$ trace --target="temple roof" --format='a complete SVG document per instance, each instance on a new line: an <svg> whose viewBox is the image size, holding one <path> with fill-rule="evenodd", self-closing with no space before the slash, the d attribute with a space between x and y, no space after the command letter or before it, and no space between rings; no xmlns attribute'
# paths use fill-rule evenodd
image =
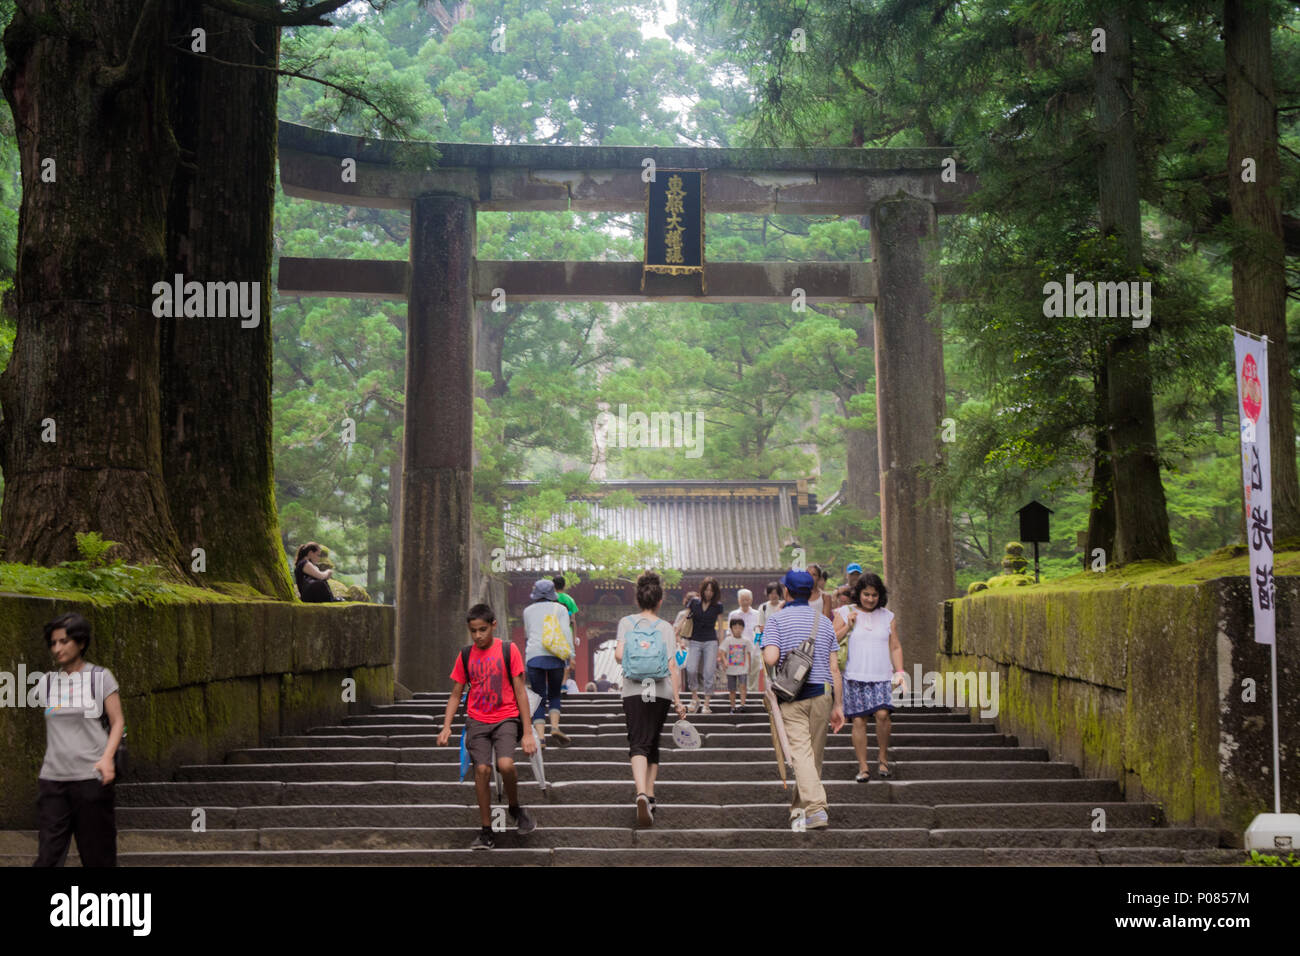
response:
<svg viewBox="0 0 1300 956"><path fill-rule="evenodd" d="M651 541L663 548L665 565L689 573L707 572L778 571L785 567L779 551L793 541L799 515L814 512L817 498L807 491L807 481L616 480L599 483L603 489L631 491L641 506L606 508L593 501L592 516L603 536L624 542ZM594 570L590 565L566 556L548 554L524 558L510 557L526 550L529 538L519 526L511 521L507 504L505 522L507 546L506 571L531 574ZM553 516L544 527L546 531L558 530L573 519L564 513ZM507 488L527 488L535 482L506 482Z"/></svg>

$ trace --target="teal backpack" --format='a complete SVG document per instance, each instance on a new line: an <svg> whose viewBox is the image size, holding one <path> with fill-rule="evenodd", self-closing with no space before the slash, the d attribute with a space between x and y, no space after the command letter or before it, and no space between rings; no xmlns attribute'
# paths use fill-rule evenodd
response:
<svg viewBox="0 0 1300 956"><path fill-rule="evenodd" d="M634 616L634 626L624 639L624 650L622 660L622 667L625 678L635 681L658 680L669 676L668 652L658 622L651 623L643 618Z"/></svg>

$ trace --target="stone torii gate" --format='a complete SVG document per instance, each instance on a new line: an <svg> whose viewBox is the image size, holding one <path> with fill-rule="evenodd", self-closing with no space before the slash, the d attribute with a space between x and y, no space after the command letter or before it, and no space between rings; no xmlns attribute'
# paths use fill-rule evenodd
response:
<svg viewBox="0 0 1300 956"><path fill-rule="evenodd" d="M941 332L927 317L933 303L924 268L936 244L936 214L956 212L975 185L969 173L944 182L946 151L934 149L756 149L437 144L438 165L425 161L430 144L402 144L279 124L280 179L286 195L328 203L410 210L409 262L280 258L279 291L284 294L407 300L406 402L397 576L397 678L410 689L441 687L465 638L464 614L470 597L474 303L503 288L513 301L616 301L791 302L794 288L803 288L808 302L873 303L884 576L907 658L933 666L944 600L955 595L950 509L928 498L932 489L919 470L941 460L940 426L945 411ZM476 211L510 210L644 211L646 199L642 170L647 157L660 169L705 169L705 212L869 215L872 263L707 262L703 284L693 275L642 274L642 262L476 261Z"/></svg>

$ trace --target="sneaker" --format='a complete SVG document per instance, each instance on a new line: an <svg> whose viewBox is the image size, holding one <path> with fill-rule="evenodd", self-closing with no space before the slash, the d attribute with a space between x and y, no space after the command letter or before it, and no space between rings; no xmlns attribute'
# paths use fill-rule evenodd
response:
<svg viewBox="0 0 1300 956"><path fill-rule="evenodd" d="M816 829L827 828L829 824L827 811L815 811L807 815L805 823L805 829L809 830Z"/></svg>
<svg viewBox="0 0 1300 956"><path fill-rule="evenodd" d="M711 710L708 703L706 701L701 708L700 713L704 715L708 715L713 714Z"/></svg>
<svg viewBox="0 0 1300 956"><path fill-rule="evenodd" d="M695 714L698 709L698 703L697 699L693 698L689 705L686 707L688 714Z"/></svg>
<svg viewBox="0 0 1300 956"><path fill-rule="evenodd" d="M740 712L736 706L731 706L728 713L734 715Z"/></svg>
<svg viewBox="0 0 1300 956"><path fill-rule="evenodd" d="M483 833L481 830L469 847L472 850L489 850L494 848L495 844L491 833Z"/></svg>
<svg viewBox="0 0 1300 956"><path fill-rule="evenodd" d="M523 836L527 835L533 831L536 827L536 823L535 819L526 807L521 806L517 817L513 817L516 822L516 826L518 835Z"/></svg>
<svg viewBox="0 0 1300 956"><path fill-rule="evenodd" d="M636 799L637 821L639 827L650 827L653 823L653 817L650 806L649 799L645 794L638 794Z"/></svg>

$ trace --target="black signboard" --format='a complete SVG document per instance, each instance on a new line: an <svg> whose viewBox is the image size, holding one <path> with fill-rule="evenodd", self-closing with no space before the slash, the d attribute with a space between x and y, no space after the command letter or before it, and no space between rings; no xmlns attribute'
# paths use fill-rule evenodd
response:
<svg viewBox="0 0 1300 956"><path fill-rule="evenodd" d="M704 233L703 200L704 170L676 170L660 168L656 170L655 180L647 184L646 236L643 279L646 272L673 274L703 273Z"/></svg>
<svg viewBox="0 0 1300 956"><path fill-rule="evenodd" d="M1020 541L1025 542L1050 542L1049 519L1052 510L1032 499L1030 503L1018 510L1020 522Z"/></svg>

